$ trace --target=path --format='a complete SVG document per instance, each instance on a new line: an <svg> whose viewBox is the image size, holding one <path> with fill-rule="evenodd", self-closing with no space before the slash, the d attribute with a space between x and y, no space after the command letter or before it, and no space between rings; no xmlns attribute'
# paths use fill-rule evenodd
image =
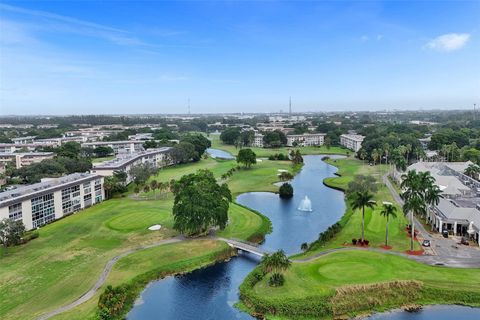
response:
<svg viewBox="0 0 480 320"><path fill-rule="evenodd" d="M37 320L45 320L50 318L61 313L68 311L76 307L92 298L95 294L98 289L103 285L115 263L120 259L128 255L137 251L155 247L167 244L179 242L185 240L184 237L179 236L169 239L162 240L153 244L142 246L137 247L129 250L114 257L108 261L104 268L102 273L93 287L76 300L68 304L58 308L52 311L37 318Z"/></svg>

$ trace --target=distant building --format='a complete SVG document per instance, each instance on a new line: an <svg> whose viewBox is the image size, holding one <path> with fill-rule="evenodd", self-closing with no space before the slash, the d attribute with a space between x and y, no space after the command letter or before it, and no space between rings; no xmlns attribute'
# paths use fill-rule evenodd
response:
<svg viewBox="0 0 480 320"><path fill-rule="evenodd" d="M6 168L5 164L0 162L0 187L1 187L6 184L6 175L5 177L6 172Z"/></svg>
<svg viewBox="0 0 480 320"><path fill-rule="evenodd" d="M362 143L365 137L361 135L351 134L342 134L340 137L340 144L345 147L355 152L359 151L362 145Z"/></svg>
<svg viewBox="0 0 480 320"><path fill-rule="evenodd" d="M264 135L260 133L255 133L254 135L254 139L252 145L254 147L262 147L264 146L263 139Z"/></svg>
<svg viewBox="0 0 480 320"><path fill-rule="evenodd" d="M130 135L128 136L128 140L138 140L136 141L145 140L149 140L153 139L153 133L136 133L138 134Z"/></svg>
<svg viewBox="0 0 480 320"><path fill-rule="evenodd" d="M13 138L11 139L14 144L29 144L34 143L34 138L35 140L36 136L27 136L23 137Z"/></svg>
<svg viewBox="0 0 480 320"><path fill-rule="evenodd" d="M0 153L0 162L5 164L8 163L12 163L15 167L17 169L36 163L40 162L46 159L52 159L56 154L52 152L27 152L25 153Z"/></svg>
<svg viewBox="0 0 480 320"><path fill-rule="evenodd" d="M115 159L100 163L93 164L91 172L103 176L112 176L114 172L119 171L127 173L127 184L133 180L129 173L130 170L133 166L141 164L148 163L155 167L163 167L171 164L169 154L171 148L165 147L166 148L152 149L141 152L129 154L115 158Z"/></svg>
<svg viewBox="0 0 480 320"><path fill-rule="evenodd" d="M291 135L287 135L287 146L320 146L324 144L324 139L326 135L327 134L321 133L306 133L308 134Z"/></svg>
<svg viewBox="0 0 480 320"><path fill-rule="evenodd" d="M42 226L55 220L100 202L104 200L103 177L94 174L82 173L75 173L60 178L50 179L46 181L30 185L22 186L15 189L0 193L0 219L9 218L16 220L22 220L27 230L33 229Z"/></svg>
<svg viewBox="0 0 480 320"><path fill-rule="evenodd" d="M144 150L143 145L144 141L137 141L131 140L133 141L105 141L91 142L83 143L81 147L88 148L92 148L94 149L98 147L103 146L109 147L113 149L115 154L129 153L133 153L140 152Z"/></svg>

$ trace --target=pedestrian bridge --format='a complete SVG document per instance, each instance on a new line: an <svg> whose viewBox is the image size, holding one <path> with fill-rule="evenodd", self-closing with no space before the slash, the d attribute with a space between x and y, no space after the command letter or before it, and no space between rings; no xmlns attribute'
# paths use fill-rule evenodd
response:
<svg viewBox="0 0 480 320"><path fill-rule="evenodd" d="M256 244L249 242L241 240L229 239L224 238L220 238L218 239L224 241L232 247L236 248L236 249L251 253L260 257L262 257L269 252L266 251L261 248Z"/></svg>

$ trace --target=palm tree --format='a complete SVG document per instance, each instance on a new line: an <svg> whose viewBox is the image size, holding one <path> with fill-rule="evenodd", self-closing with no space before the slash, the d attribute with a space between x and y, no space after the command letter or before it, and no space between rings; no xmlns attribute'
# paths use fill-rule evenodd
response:
<svg viewBox="0 0 480 320"><path fill-rule="evenodd" d="M397 217L396 212L397 212L397 208L393 205L391 203L385 202L384 201L380 214L386 218L386 231L385 246L388 246L388 231L389 219L390 217L395 218Z"/></svg>
<svg viewBox="0 0 480 320"><path fill-rule="evenodd" d="M302 251L306 251L308 248L308 243L305 242L301 244L301 249Z"/></svg>
<svg viewBox="0 0 480 320"><path fill-rule="evenodd" d="M284 250L279 250L272 254L267 254L262 257L261 263L265 272L279 272L287 270L291 265L291 262L285 254Z"/></svg>
<svg viewBox="0 0 480 320"><path fill-rule="evenodd" d="M480 166L479 166L475 164L471 164L465 169L464 174L472 178L473 179L480 174Z"/></svg>
<svg viewBox="0 0 480 320"><path fill-rule="evenodd" d="M156 180L152 180L150 183L150 187L151 189L154 193L154 197L156 200L156 190L158 187L158 182Z"/></svg>
<svg viewBox="0 0 480 320"><path fill-rule="evenodd" d="M362 148L363 149L360 149L359 153L359 157L364 163L365 158L366 160L367 154L366 152L365 149Z"/></svg>
<svg viewBox="0 0 480 320"><path fill-rule="evenodd" d="M374 165L375 165L377 160L379 159L380 155L380 154L379 150L375 148L375 150L374 148L371 154L372 160L373 158Z"/></svg>
<svg viewBox="0 0 480 320"><path fill-rule="evenodd" d="M412 151L412 145L410 144L408 144L404 147L406 147L406 160L408 166L409 163L409 158L410 154Z"/></svg>
<svg viewBox="0 0 480 320"><path fill-rule="evenodd" d="M150 191L150 187L147 185L146 184L143 188L144 193L148 193Z"/></svg>
<svg viewBox="0 0 480 320"><path fill-rule="evenodd" d="M365 191L356 191L352 196L350 203L352 207L352 210L355 210L362 209L362 237L361 235L362 242L364 241L364 237L365 215L365 207L373 209L374 207L375 202L373 199L374 195L367 190L363 190Z"/></svg>
<svg viewBox="0 0 480 320"><path fill-rule="evenodd" d="M411 237L411 252L414 248L415 226L414 215L425 216L427 212L428 205L438 205L441 195L441 191L435 183L435 179L430 174L430 172L422 172L418 173L414 170L411 170L402 176L401 188L404 190L400 197L404 200L403 210L405 214L410 213Z"/></svg>

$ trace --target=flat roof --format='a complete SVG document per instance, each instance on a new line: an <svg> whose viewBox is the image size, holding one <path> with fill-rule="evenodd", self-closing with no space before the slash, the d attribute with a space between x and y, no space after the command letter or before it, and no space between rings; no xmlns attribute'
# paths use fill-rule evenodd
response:
<svg viewBox="0 0 480 320"><path fill-rule="evenodd" d="M0 193L0 207L2 207L16 203L38 196L56 191L70 186L75 185L96 179L101 177L100 175L85 173L74 173L72 174L42 182L18 187L14 189Z"/></svg>
<svg viewBox="0 0 480 320"><path fill-rule="evenodd" d="M93 165L93 170L106 170L119 169L135 161L140 158L151 155L168 152L172 147L164 147L162 148L154 149L150 149L145 151L128 154L121 157L117 157L114 159L99 163Z"/></svg>
<svg viewBox="0 0 480 320"><path fill-rule="evenodd" d="M32 152L16 153L0 152L0 156L18 156L16 155L25 156L48 156L56 154L53 152Z"/></svg>
<svg viewBox="0 0 480 320"><path fill-rule="evenodd" d="M88 142L82 144L85 145L101 145L118 144L128 144L132 143L137 144L143 144L144 142L145 141L131 140L124 140L120 141L106 141Z"/></svg>
<svg viewBox="0 0 480 320"><path fill-rule="evenodd" d="M365 137L365 136L360 135L356 134L342 134L341 137L343 137L357 141L363 141Z"/></svg>

